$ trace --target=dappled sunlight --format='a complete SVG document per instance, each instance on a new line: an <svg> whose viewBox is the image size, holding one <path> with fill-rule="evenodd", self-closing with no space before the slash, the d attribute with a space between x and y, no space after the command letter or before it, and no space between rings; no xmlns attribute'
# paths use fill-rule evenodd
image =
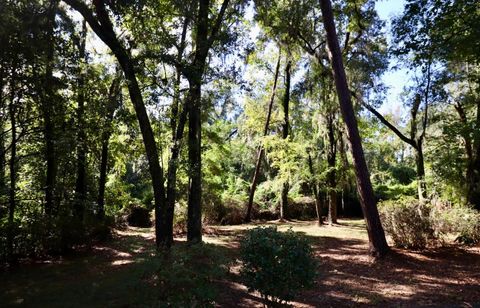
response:
<svg viewBox="0 0 480 308"><path fill-rule="evenodd" d="M116 231L114 241L92 246L90 254L45 264L34 264L13 276L0 276L7 286L2 295L10 304L21 297L27 305L33 303L33 298L45 298L39 301L57 307L62 305L51 304L51 300L60 289L67 296L77 288L93 296L103 289L111 303L121 303L120 298L126 298L133 286L142 292L153 292L160 286L170 282L156 272L164 261L177 270L183 271L183 267L175 267L178 262L193 262L192 268L216 267L225 269L223 276L208 280L220 291L215 302L218 307L264 307L259 292L248 292L240 277L239 246L240 240L247 230L263 225L276 226L283 232L291 227L294 231L301 232L310 240L320 264L314 289L302 291L291 303L294 307L336 307L364 305L382 307L393 306L431 305L440 302L447 306L460 302L475 303L480 302L480 247L470 247L464 248L456 246L420 251L411 251L393 248L390 254L382 260L375 261L369 254L366 235L362 229L363 220L342 220L336 226L319 226L314 222L295 221L284 223L274 222L265 224L257 223L233 226L209 226L201 246L187 246L185 235L176 237L171 254L157 256L155 246L153 229L130 228ZM195 255L192 259L179 260L178 257L189 251ZM122 280L126 286L117 286ZM220 256L226 260L218 260ZM85 303L90 300L86 296Z"/></svg>

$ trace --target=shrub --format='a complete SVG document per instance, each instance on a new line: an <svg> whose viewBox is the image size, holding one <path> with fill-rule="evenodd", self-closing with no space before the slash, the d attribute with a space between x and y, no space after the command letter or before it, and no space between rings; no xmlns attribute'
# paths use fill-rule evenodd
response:
<svg viewBox="0 0 480 308"><path fill-rule="evenodd" d="M152 222L150 218L150 211L146 208L142 206L134 204L129 204L128 207L123 208L124 218L129 226L147 228L152 226Z"/></svg>
<svg viewBox="0 0 480 308"><path fill-rule="evenodd" d="M443 204L439 204L433 208L431 217L434 228L439 237L444 237L452 233L456 238L457 242L469 245L479 243L480 241L480 213L476 210L472 208L464 206L447 205Z"/></svg>
<svg viewBox="0 0 480 308"><path fill-rule="evenodd" d="M382 224L387 234L390 235L396 246L407 248L423 248L431 241L438 241L443 242L451 236L456 237L455 241L464 244L475 244L480 242L480 213L474 209L469 207L449 204L437 200L433 200L427 203L420 203L417 199L406 198L395 201L388 201L379 203L379 208Z"/></svg>
<svg viewBox="0 0 480 308"><path fill-rule="evenodd" d="M380 202L379 208L382 224L386 233L390 235L395 245L399 247L419 249L425 248L428 242L434 239L434 231L431 223L430 216L431 208L428 204L422 203L415 199L409 198L394 201Z"/></svg>
<svg viewBox="0 0 480 308"><path fill-rule="evenodd" d="M311 247L305 238L294 232L290 229L285 233L279 232L273 227L259 227L249 231L241 242L241 259L243 263L241 274L249 291L259 291L264 299L271 303L280 303L291 300L297 293L301 289L312 286L316 272L316 261Z"/></svg>

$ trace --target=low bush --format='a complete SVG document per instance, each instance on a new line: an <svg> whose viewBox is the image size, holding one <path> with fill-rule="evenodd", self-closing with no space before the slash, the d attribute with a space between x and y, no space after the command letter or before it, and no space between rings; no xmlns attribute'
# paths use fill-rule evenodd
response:
<svg viewBox="0 0 480 308"><path fill-rule="evenodd" d="M249 231L241 242L241 259L243 263L241 274L246 285L250 291L259 291L264 299L270 304L275 304L291 300L301 289L313 286L316 270L316 261L314 257L312 248L304 237L292 231L291 229L286 232L278 232L276 228L272 227L259 227Z"/></svg>
<svg viewBox="0 0 480 308"><path fill-rule="evenodd" d="M146 208L139 205L131 204L122 210L124 219L129 226L147 228L152 226L152 222L150 216L150 211Z"/></svg>
<svg viewBox="0 0 480 308"><path fill-rule="evenodd" d="M480 241L480 213L476 210L470 207L454 205L437 204L433 209L431 215L432 223L436 232L440 238L446 237L451 234L455 237L455 241L460 243L469 245L479 243Z"/></svg>
<svg viewBox="0 0 480 308"><path fill-rule="evenodd" d="M453 236L456 242L464 244L475 244L480 242L480 213L471 207L448 204L437 200L422 203L415 199L411 198L405 198L394 201L379 202L379 210L383 226L387 234L390 235L395 245L399 247L419 249L424 248L429 243L433 243L440 244L445 243Z"/></svg>
<svg viewBox="0 0 480 308"><path fill-rule="evenodd" d="M412 198L406 198L394 201L381 202L379 208L381 218L383 227L386 233L390 235L395 245L399 247L418 249L425 248L429 241L433 240L435 236L433 228L431 223L430 216L431 207L427 204L421 203L417 200Z"/></svg>

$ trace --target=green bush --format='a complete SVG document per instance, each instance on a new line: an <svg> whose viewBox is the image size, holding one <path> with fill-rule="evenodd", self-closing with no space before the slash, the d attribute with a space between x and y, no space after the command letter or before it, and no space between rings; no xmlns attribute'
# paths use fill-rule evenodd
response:
<svg viewBox="0 0 480 308"><path fill-rule="evenodd" d="M395 245L399 247L419 249L425 248L429 241L435 238L430 216L431 207L427 204L421 203L417 200L412 198L406 198L395 201L380 202L379 209L383 227L386 233L390 235Z"/></svg>
<svg viewBox="0 0 480 308"><path fill-rule="evenodd" d="M280 303L291 300L301 289L313 286L316 270L316 261L314 257L312 248L304 237L292 231L291 229L284 233L280 232L274 227L259 227L249 231L241 242L241 259L243 263L241 274L249 291L259 291L264 299L271 304L276 303Z"/></svg>

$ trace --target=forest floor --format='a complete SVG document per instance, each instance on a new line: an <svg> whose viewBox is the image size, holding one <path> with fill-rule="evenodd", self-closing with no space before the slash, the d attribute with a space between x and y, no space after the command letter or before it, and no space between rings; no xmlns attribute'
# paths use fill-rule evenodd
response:
<svg viewBox="0 0 480 308"><path fill-rule="evenodd" d="M209 226L204 237L205 244L192 247L187 246L183 237L179 237L171 252L160 256L155 255L153 230L134 228L115 231L114 239L107 243L77 250L73 255L61 259L27 263L0 273L0 307L152 307L203 306L208 303L218 307L263 307L259 293L249 293L240 280L238 254L239 240L246 230L260 224L249 224L236 226ZM286 223L271 222L262 224L277 225L280 231L292 227L294 231L302 232L310 238L320 262L316 285L313 289L303 292L290 304L296 307L354 307L358 306L401 307L431 306L436 307L480 307L480 247L469 247L451 246L415 252L395 249L384 259L376 262L369 257L366 231L362 220L339 220L339 225L318 227L314 222L295 221Z"/></svg>

